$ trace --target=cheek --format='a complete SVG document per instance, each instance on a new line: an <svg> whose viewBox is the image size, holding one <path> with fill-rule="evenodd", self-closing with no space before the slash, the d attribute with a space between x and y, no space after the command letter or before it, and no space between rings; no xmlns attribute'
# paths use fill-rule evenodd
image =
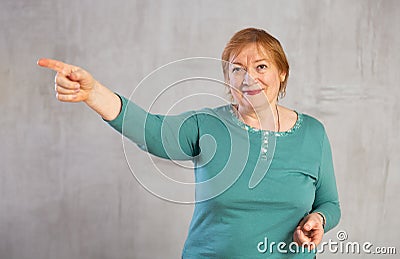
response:
<svg viewBox="0 0 400 259"><path fill-rule="evenodd" d="M262 84L267 86L269 88L278 88L279 90L280 84L280 80L279 76L274 75L271 74L267 75L263 76L265 77L259 78L259 80Z"/></svg>
<svg viewBox="0 0 400 259"><path fill-rule="evenodd" d="M238 89L240 89L238 88L242 85L242 81L239 80L234 78L230 78L229 80L229 84L234 87Z"/></svg>

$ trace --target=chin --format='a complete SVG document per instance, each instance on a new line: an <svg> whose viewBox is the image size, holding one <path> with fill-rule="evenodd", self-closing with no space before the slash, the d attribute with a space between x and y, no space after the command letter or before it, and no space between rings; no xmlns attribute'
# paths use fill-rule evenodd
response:
<svg viewBox="0 0 400 259"><path fill-rule="evenodd" d="M270 103L267 98L264 97L266 96L250 96L248 97L243 99L242 102L239 103L239 105L243 105L249 108L252 108L256 110L258 109L262 109L270 106Z"/></svg>

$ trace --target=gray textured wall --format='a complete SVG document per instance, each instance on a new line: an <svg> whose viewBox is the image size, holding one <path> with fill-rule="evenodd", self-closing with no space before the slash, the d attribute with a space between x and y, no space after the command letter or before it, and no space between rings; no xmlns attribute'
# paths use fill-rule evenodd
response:
<svg viewBox="0 0 400 259"><path fill-rule="evenodd" d="M285 105L315 116L324 122L331 140L343 215L339 226L324 237L335 239L337 229L346 230L350 241L371 242L376 246L395 246L400 250L399 195L400 141L398 131L400 127L399 81L400 55L400 13L397 0L308 0L286 1L129 1L1 0L0 5L0 141L0 258L179 258L193 208L159 199L147 192L133 177L125 160L120 136L110 128L94 113L80 104L62 104L54 98L53 84L54 74L34 65L38 57L52 57L77 64L90 70L96 78L117 92L128 95L145 76L158 67L174 60L196 56L219 57L225 43L234 32L248 26L262 27L280 39L287 53L291 66L287 97L282 101ZM136 156L129 158L136 167L147 169L146 156L136 149ZM165 162L156 160L159 165L173 171L173 167ZM145 93L139 101L148 101L154 97ZM332 254L323 254L321 258L338 257Z"/></svg>

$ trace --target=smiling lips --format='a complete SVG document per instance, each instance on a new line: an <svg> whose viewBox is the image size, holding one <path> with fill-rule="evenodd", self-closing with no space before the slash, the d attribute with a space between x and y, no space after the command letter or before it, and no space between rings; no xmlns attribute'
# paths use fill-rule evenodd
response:
<svg viewBox="0 0 400 259"><path fill-rule="evenodd" d="M242 91L244 94L249 95L255 95L260 93L265 89L260 89L256 90L246 90Z"/></svg>

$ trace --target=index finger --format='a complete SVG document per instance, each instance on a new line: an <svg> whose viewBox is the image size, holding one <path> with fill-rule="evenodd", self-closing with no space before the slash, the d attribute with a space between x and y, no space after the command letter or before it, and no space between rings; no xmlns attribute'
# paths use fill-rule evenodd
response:
<svg viewBox="0 0 400 259"><path fill-rule="evenodd" d="M51 59L44 58L40 58L37 63L39 66L51 69L57 72L63 73L67 74L69 70L72 70L71 65L66 64L60 61Z"/></svg>

